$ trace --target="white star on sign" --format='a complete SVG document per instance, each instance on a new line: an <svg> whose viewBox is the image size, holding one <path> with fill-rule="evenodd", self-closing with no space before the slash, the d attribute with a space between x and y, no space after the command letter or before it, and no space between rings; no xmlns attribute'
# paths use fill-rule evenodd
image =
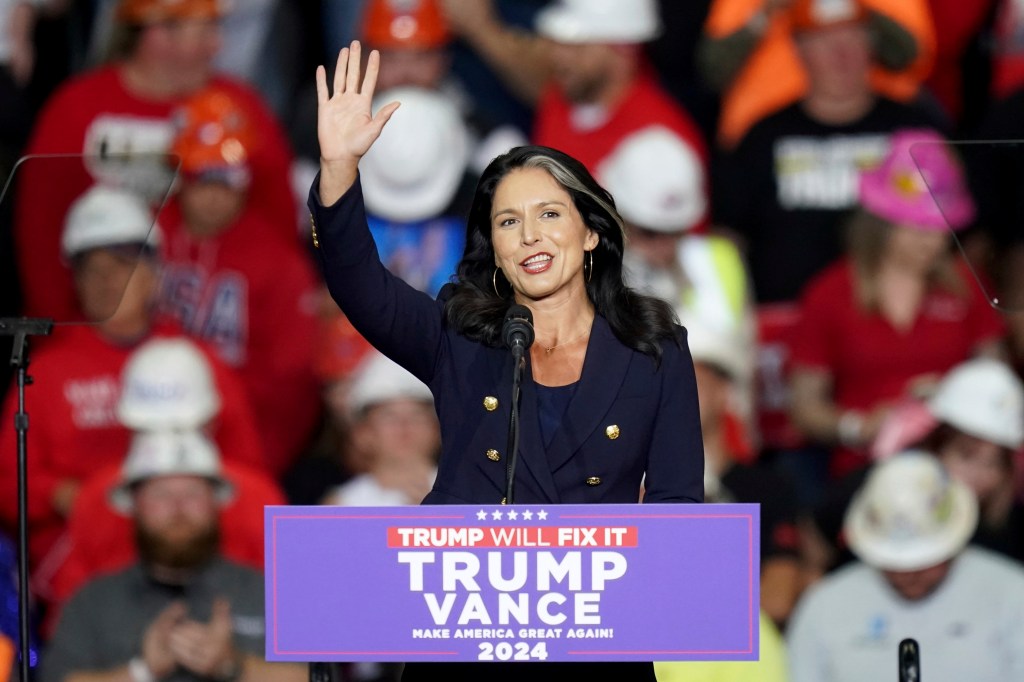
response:
<svg viewBox="0 0 1024 682"><path fill-rule="evenodd" d="M481 510L477 512L476 516L478 520L486 520L487 516L487 513L483 510L481 508Z"/></svg>
<svg viewBox="0 0 1024 682"><path fill-rule="evenodd" d="M502 517L502 512L499 510L495 510L492 514L492 518L495 520L500 520Z"/></svg>
<svg viewBox="0 0 1024 682"><path fill-rule="evenodd" d="M526 520L531 520L533 515L533 513L529 510L525 510L522 514L523 519Z"/></svg>
<svg viewBox="0 0 1024 682"><path fill-rule="evenodd" d="M518 516L517 512L514 510L509 510L506 515L508 519L513 520L517 520Z"/></svg>
<svg viewBox="0 0 1024 682"><path fill-rule="evenodd" d="M546 520L548 513L544 510L540 510L537 514L538 519L542 520Z"/></svg>

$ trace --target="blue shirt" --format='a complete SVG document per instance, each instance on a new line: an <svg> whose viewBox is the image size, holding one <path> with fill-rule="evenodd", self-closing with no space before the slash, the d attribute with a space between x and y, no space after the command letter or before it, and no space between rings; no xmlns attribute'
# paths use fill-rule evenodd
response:
<svg viewBox="0 0 1024 682"><path fill-rule="evenodd" d="M374 216L369 216L369 227L381 259L390 272L420 291L436 296L443 285L451 279L463 254L465 241L465 222L455 217L441 217L425 221L406 223L391 222Z"/></svg>
<svg viewBox="0 0 1024 682"><path fill-rule="evenodd" d="M562 386L546 386L537 384L538 417L542 435L545 445L550 445L552 439L560 424L577 386L578 382Z"/></svg>

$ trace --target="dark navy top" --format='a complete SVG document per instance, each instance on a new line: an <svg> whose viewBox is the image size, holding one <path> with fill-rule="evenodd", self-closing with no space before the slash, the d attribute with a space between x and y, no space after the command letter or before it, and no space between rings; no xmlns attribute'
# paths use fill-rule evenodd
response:
<svg viewBox="0 0 1024 682"><path fill-rule="evenodd" d="M551 387L537 384L538 417L543 440L546 446L549 446L560 424L577 386L578 381L568 385Z"/></svg>

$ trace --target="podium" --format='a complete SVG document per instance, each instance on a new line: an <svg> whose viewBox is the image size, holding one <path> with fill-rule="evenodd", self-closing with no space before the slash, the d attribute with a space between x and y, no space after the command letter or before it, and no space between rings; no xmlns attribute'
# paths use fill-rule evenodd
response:
<svg viewBox="0 0 1024 682"><path fill-rule="evenodd" d="M358 661L393 662L757 660L758 654L759 574L759 504L504 505L357 507L266 507L266 659L274 661L313 662Z"/></svg>

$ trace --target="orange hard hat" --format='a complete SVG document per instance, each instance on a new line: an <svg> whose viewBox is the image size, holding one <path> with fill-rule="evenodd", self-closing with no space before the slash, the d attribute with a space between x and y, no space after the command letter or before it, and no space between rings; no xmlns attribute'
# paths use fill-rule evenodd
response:
<svg viewBox="0 0 1024 682"><path fill-rule="evenodd" d="M223 16L225 12L223 0L121 0L117 12L118 19L125 23L142 25L177 19L207 18L212 19Z"/></svg>
<svg viewBox="0 0 1024 682"><path fill-rule="evenodd" d="M433 48L440 47L448 43L450 39L448 28L440 9L437 0L368 0L364 8L362 34L363 39L374 48Z"/></svg>
<svg viewBox="0 0 1024 682"><path fill-rule="evenodd" d="M186 100L174 114L176 133L169 152L180 158L182 172L189 175L196 175L214 171L225 171L227 179L248 182L249 162L257 140L250 118L234 97L223 89L210 87L198 92Z"/></svg>
<svg viewBox="0 0 1024 682"><path fill-rule="evenodd" d="M863 21L867 16L867 11L861 0L794 0L789 10L791 26L794 31L812 30L845 23Z"/></svg>

